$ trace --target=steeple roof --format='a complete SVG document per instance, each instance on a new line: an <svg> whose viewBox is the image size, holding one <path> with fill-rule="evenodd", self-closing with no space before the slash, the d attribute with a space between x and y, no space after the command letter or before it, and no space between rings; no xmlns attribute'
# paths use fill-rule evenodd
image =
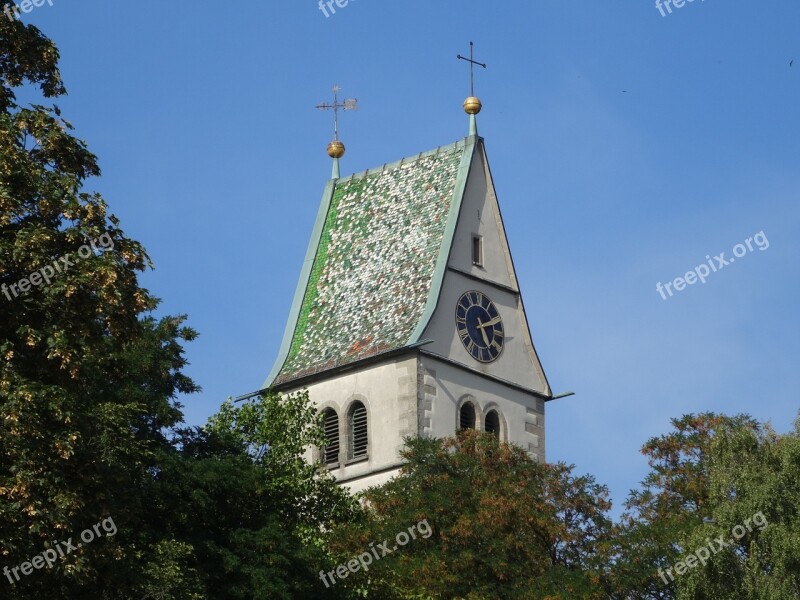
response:
<svg viewBox="0 0 800 600"><path fill-rule="evenodd" d="M457 143L342 179L330 180L326 187L278 357L264 387L282 385L302 377L417 344L435 308L445 271L472 157L480 138L473 135Z"/></svg>

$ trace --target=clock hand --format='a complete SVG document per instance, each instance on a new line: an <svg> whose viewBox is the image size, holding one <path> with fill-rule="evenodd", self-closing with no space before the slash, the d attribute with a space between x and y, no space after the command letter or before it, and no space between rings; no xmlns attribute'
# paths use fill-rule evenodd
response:
<svg viewBox="0 0 800 600"><path fill-rule="evenodd" d="M477 318L478 326L481 332L484 341L487 347L489 347L490 343L486 332L484 328L484 326L481 322L480 318Z"/></svg>
<svg viewBox="0 0 800 600"><path fill-rule="evenodd" d="M501 318L502 317L498 316L485 323L481 324L480 319L478 319L478 327L482 329L486 327L492 326L500 322L501 322Z"/></svg>

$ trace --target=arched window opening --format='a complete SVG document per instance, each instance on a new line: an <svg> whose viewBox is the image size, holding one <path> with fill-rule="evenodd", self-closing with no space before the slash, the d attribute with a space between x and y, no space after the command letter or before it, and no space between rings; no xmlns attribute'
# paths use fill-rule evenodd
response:
<svg viewBox="0 0 800 600"><path fill-rule="evenodd" d="M475 409L472 403L467 402L462 405L460 412L460 429L476 429L476 414Z"/></svg>
<svg viewBox="0 0 800 600"><path fill-rule="evenodd" d="M356 402L350 410L349 425L349 440L350 444L349 453L351 459L362 458L367 456L368 444L368 434L367 411L364 405L360 402Z"/></svg>
<svg viewBox="0 0 800 600"><path fill-rule="evenodd" d="M335 410L329 408L323 411L323 429L326 439L326 444L322 447L321 458L325 464L329 464L338 463L340 446L339 437L339 425L338 416Z"/></svg>
<svg viewBox="0 0 800 600"><path fill-rule="evenodd" d="M485 431L492 434L499 440L500 436L500 420L499 415L496 410L490 410L486 416L485 421Z"/></svg>

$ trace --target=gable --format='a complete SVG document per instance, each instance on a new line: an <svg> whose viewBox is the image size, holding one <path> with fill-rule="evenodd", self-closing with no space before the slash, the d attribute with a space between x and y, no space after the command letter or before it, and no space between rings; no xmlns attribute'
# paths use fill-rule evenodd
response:
<svg viewBox="0 0 800 600"><path fill-rule="evenodd" d="M424 347L424 352L453 361L467 368L547 396L552 394L532 341L527 317L519 289L509 246L482 140L480 140L473 158L456 222L452 244L435 310L422 336L434 341ZM505 332L504 347L498 359L486 363L475 360L464 347L457 333L455 319L455 308L462 294L471 290L479 291L493 301L502 319ZM483 245L482 265L473 264L472 240L474 235L481 236Z"/></svg>
<svg viewBox="0 0 800 600"><path fill-rule="evenodd" d="M482 142L471 166L448 262L448 268L518 291L518 285L497 199ZM472 259L473 236L479 236L482 241L483 250L482 265L474 265Z"/></svg>

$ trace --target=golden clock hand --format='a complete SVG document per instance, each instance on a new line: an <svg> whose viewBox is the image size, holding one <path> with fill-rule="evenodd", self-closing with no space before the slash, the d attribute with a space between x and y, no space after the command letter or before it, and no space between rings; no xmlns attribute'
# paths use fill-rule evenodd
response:
<svg viewBox="0 0 800 600"><path fill-rule="evenodd" d="M502 317L498 316L485 323L481 324L480 320L478 318L478 327L482 329L486 327L492 326L500 322L501 322L501 318Z"/></svg>
<svg viewBox="0 0 800 600"><path fill-rule="evenodd" d="M484 326L481 322L480 318L477 318L478 326L481 332L484 341L487 347L487 349L490 345L490 343L487 334L484 328Z"/></svg>

